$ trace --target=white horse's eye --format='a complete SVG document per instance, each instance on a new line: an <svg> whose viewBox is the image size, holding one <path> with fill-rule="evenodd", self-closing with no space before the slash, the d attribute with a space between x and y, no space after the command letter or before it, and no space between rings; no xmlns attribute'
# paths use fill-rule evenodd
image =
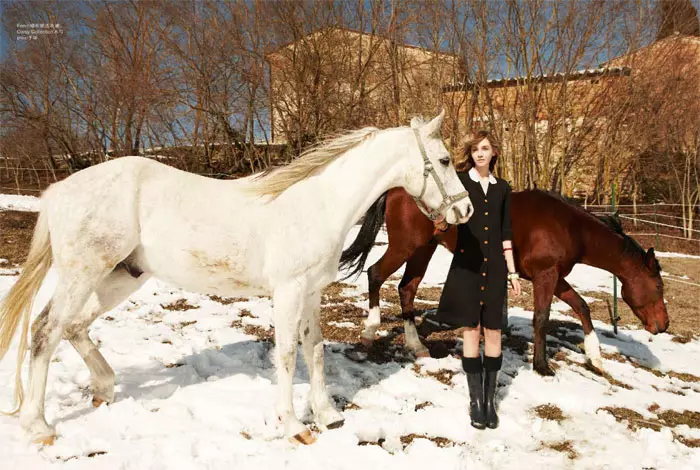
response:
<svg viewBox="0 0 700 470"><path fill-rule="evenodd" d="M445 157L439 160L441 164L445 166L449 166L450 160L450 158L449 157Z"/></svg>

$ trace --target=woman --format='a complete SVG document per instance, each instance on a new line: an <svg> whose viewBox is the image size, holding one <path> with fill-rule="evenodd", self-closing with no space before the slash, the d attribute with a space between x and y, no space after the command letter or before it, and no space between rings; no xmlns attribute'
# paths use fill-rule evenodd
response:
<svg viewBox="0 0 700 470"><path fill-rule="evenodd" d="M488 131L481 130L467 137L464 149L465 170L458 174L474 205L475 213L466 224L459 225L457 245L440 301L435 320L458 327L466 327L463 334L463 368L466 373L470 397L470 411L471 425L478 429L497 428L498 420L494 400L497 384L497 376L502 364L501 340L502 313L506 297L508 280L516 296L522 291L515 268L512 247L512 232L510 218L510 187L506 181L494 177L492 173L498 159L500 148L496 140ZM480 356L480 339L482 326L485 340L483 362ZM447 229L444 220L438 220L435 226L442 230Z"/></svg>

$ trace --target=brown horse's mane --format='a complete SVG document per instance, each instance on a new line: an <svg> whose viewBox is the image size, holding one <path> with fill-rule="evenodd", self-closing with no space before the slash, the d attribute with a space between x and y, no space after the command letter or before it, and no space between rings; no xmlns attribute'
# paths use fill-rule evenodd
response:
<svg viewBox="0 0 700 470"><path fill-rule="evenodd" d="M645 263L648 259L648 255L644 248L632 237L625 233L620 219L616 212L610 215L597 215L592 213L582 206L577 201L569 199L556 192L546 190L546 194L559 200L580 211L580 212L601 222L608 228L623 238L623 253L628 253L636 256L640 256ZM658 271L661 272L661 268L660 264L656 258L654 258Z"/></svg>

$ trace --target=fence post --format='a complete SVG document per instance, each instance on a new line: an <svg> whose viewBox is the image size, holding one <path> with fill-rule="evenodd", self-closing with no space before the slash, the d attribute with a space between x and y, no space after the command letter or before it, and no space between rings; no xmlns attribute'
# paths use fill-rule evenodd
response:
<svg viewBox="0 0 700 470"><path fill-rule="evenodd" d="M657 212L657 205L655 202L653 206L654 208L654 217L655 237L655 250L659 251L658 250L659 238L658 233Z"/></svg>
<svg viewBox="0 0 700 470"><path fill-rule="evenodd" d="M615 336L618 332L617 324L618 318L617 292L617 278L613 273L613 309L611 321L613 325ZM612 213L613 217L617 217L616 211L615 192L615 182L612 185Z"/></svg>

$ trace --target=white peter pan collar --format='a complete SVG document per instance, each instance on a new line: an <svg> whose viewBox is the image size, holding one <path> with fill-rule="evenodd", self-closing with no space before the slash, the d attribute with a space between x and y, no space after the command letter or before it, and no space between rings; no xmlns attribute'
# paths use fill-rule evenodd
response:
<svg viewBox="0 0 700 470"><path fill-rule="evenodd" d="M475 168L471 168L468 172L470 179L471 179L475 182L480 182L480 176L478 172ZM496 184L497 182L496 178L495 178L491 172L489 172L489 183L492 184Z"/></svg>

